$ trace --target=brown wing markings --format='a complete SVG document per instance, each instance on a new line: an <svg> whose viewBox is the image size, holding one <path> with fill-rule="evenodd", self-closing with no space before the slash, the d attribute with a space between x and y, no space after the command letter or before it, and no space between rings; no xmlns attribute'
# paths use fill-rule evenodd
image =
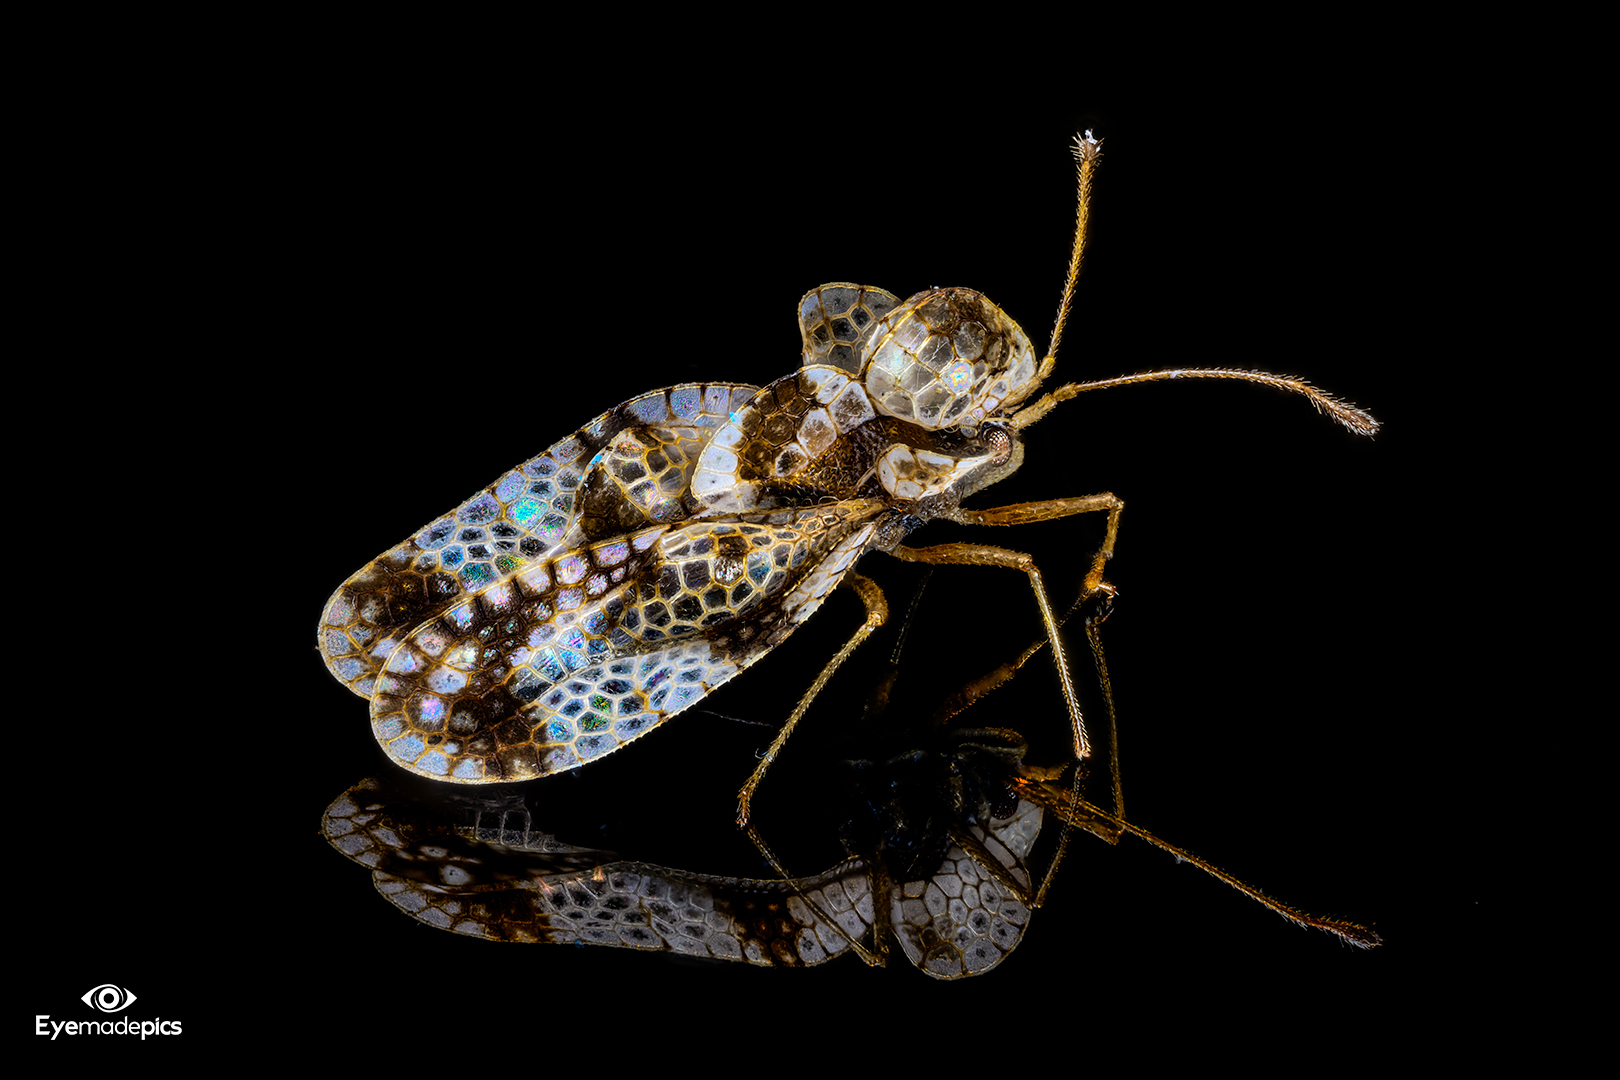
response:
<svg viewBox="0 0 1620 1080"><path fill-rule="evenodd" d="M651 529L534 564L468 598L412 631L390 657L370 704L374 734L395 762L423 776L464 783L522 780L575 768L646 734L758 660L816 610L870 543L885 505L869 499L734 519L706 519Z"/></svg>
<svg viewBox="0 0 1620 1080"><path fill-rule="evenodd" d="M721 423L758 390L750 385L690 384L649 392L609 410L497 481L356 572L326 601L317 641L331 674L363 698L372 695L374 677L400 642L402 633L450 607L468 592L474 592L551 553L623 528L608 524L637 519L636 527L668 519L669 509L661 493L678 486L684 500L701 435ZM640 446L641 466L657 493L633 477L636 444ZM578 500L588 495L589 513L582 516Z"/></svg>

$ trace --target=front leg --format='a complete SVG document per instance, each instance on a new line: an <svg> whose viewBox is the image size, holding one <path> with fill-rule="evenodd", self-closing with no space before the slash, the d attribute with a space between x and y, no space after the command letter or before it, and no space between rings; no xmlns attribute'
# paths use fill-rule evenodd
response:
<svg viewBox="0 0 1620 1080"><path fill-rule="evenodd" d="M1040 571L1028 554L983 544L953 543L924 548L896 547L891 554L904 560L936 565L974 565L1001 566L1026 573L1041 612L1047 637L1054 645L1053 654L1072 724L1076 757L1083 759L1090 756L1090 741L1065 651L1057 646L1059 621L1054 615ZM1113 591L1102 578L1105 565L1112 556L1124 502L1110 492L1097 495L1030 502L982 510L960 509L940 517L964 524L1010 526L1054 520L1083 513L1108 511L1104 542L1095 555L1084 582L1081 601L1099 592Z"/></svg>
<svg viewBox="0 0 1620 1080"><path fill-rule="evenodd" d="M1083 759L1090 756L1090 743L1065 651L1057 646L1058 621L1052 610L1042 577L1031 555L982 544L952 543L919 549L898 546L890 553L903 560L935 565L975 565L1004 567L1021 571L1027 575L1040 610L1047 637L1054 643L1053 654L1074 731L1074 748L1077 757Z"/></svg>
<svg viewBox="0 0 1620 1080"><path fill-rule="evenodd" d="M959 508L953 513L940 515L941 519L972 525L1011 526L1054 520L1089 512L1108 511L1104 541L1093 558L1093 565L1084 582L1082 600L1101 590L1104 565L1113 555L1124 501L1113 494L1107 492L1095 495L1037 501L981 510Z"/></svg>

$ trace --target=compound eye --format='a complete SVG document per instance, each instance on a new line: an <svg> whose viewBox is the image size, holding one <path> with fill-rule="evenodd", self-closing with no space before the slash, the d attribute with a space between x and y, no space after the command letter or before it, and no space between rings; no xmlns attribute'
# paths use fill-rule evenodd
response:
<svg viewBox="0 0 1620 1080"><path fill-rule="evenodd" d="M984 436L987 447L991 455L991 466L999 466L1005 463L1011 455L1013 445L1011 436L1005 429L998 426L988 427Z"/></svg>

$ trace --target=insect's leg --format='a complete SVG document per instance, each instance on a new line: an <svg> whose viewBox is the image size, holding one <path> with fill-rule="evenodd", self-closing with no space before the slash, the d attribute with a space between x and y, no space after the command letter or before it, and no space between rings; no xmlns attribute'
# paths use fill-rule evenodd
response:
<svg viewBox="0 0 1620 1080"><path fill-rule="evenodd" d="M1114 814L1124 817L1124 811L1118 759L1117 716L1099 628L1111 613L1117 590L1110 583L1102 582L1094 595L1101 598L1098 606L1085 617L1086 632L1108 716L1109 758L1113 789ZM1035 655L1051 644L1058 646L1044 636L1033 641L1014 658L972 680L950 695L939 705L931 719L932 725L942 726L1012 679ZM1060 629L1092 598L1083 593L1063 616L1056 620Z"/></svg>
<svg viewBox="0 0 1620 1080"><path fill-rule="evenodd" d="M888 616L887 604L880 587L871 579L852 571L846 579L856 590L866 608L866 618L849 640L822 670L785 723L761 759L756 769L739 793L738 825L744 827L749 824L751 799L766 772L781 750L798 722L815 698L840 666L871 633L884 624Z"/></svg>
<svg viewBox="0 0 1620 1080"><path fill-rule="evenodd" d="M891 553L902 560L938 565L944 564L998 566L1021 571L1028 577L1041 613L1047 637L1056 643L1059 623L1052 610L1042 576L1032 557L1027 554L983 544L954 543L925 548L896 547ZM1065 652L1060 648L1054 648L1053 655L1073 727L1076 758L1090 757L1090 742ZM1096 557L1092 572L1087 576L1084 596L1102 591L1105 584L1101 579L1102 568L1112 549L1111 541ZM1117 527L1117 509L1110 516L1111 524ZM1122 508L1123 503L1111 496L1101 496L1112 501ZM1025 508L1048 504L1024 504ZM1004 508L1018 511L1024 507Z"/></svg>
<svg viewBox="0 0 1620 1080"><path fill-rule="evenodd" d="M915 588L905 614L900 624L883 674L876 682L863 707L861 722L863 726L878 719L887 709L893 689L900 673L900 658L909 636L909 632L932 574L932 568L925 567ZM935 722L942 723L948 716Z"/></svg>
<svg viewBox="0 0 1620 1080"><path fill-rule="evenodd" d="M1109 734L1109 764L1115 816L1123 819L1125 815L1120 767L1117 716L1099 628L1111 612L1114 590L1104 582L1106 594L1102 609L1086 619L1086 631L1096 668L1108 718Z"/></svg>
<svg viewBox="0 0 1620 1080"><path fill-rule="evenodd" d="M1045 500L980 510L962 508L941 518L971 525L1010 526L1028 524L1059 519L1080 514L1107 510L1108 515L1103 542L1094 556L1092 566L1085 579L1081 600L1099 591L1103 585L1103 569L1113 554L1124 502L1114 494L1105 492L1096 495Z"/></svg>
<svg viewBox="0 0 1620 1080"><path fill-rule="evenodd" d="M1109 756L1115 816L1123 818L1124 812L1119 764L1117 715L1098 628L1111 612L1116 589L1104 581L1098 590L1100 605L1085 617L1087 635L1107 708ZM1056 650L1062 651L1062 641L1042 636L1031 643L1016 657L968 683L943 701L931 721L936 725L942 725L1012 679L1035 655L1050 644ZM1082 800L1083 772L1081 762L1076 762L1058 846L1034 897L1026 897L1021 890L1016 890L1029 907L1040 907L1065 854L1071 826L1081 828L1114 845L1122 833L1116 827L1070 809ZM1024 780L1034 784L1060 780L1065 767L1045 769L1026 765L1019 767ZM1082 594L1056 624L1061 628L1085 605L1089 597Z"/></svg>
<svg viewBox="0 0 1620 1080"><path fill-rule="evenodd" d="M969 682L945 698L931 718L932 725L942 726L977 703L981 699L1011 680L1033 657L1052 643L1043 635L1033 641L1013 659L1002 664ZM1092 641L1094 654L1100 649L1100 638L1092 637L1092 623L1100 624L1111 611L1117 591L1110 583L1102 582L1096 593L1104 598L1105 609L1087 617L1088 639ZM1083 592L1064 615L1056 620L1060 629L1079 611L1089 598ZM1104 692L1111 711L1112 707L1111 687L1105 684ZM1100 670L1106 684L1105 664L1098 658Z"/></svg>
<svg viewBox="0 0 1620 1080"><path fill-rule="evenodd" d="M1108 758L1115 817L1123 821L1124 813L1116 710L1100 636L1099 627L1112 611L1112 604L1116 591L1104 581L1099 590L1103 598L1100 607L1086 618L1086 631L1104 700L1108 723ZM1069 791L1073 813L1065 816L1057 850L1048 866L1035 897L1035 907L1042 904L1066 852L1071 826L1082 828L1112 845L1118 843L1120 830L1109 822L1086 815L1077 808L1085 804L1082 793L1081 763L1077 762ZM1088 598L1083 594L1064 619L1073 615ZM1053 638L1053 650L1062 650L1061 642Z"/></svg>
<svg viewBox="0 0 1620 1080"><path fill-rule="evenodd" d="M874 918L873 947L870 951L862 946L857 935L846 929L801 889L765 841L751 820L746 826L746 833L779 878L785 881L803 901L817 910L826 923L839 931L868 966L886 967L889 951L889 937L892 932L889 906L894 886L880 857L867 859L872 877ZM863 721L880 715L887 707L889 696L899 671L899 660L931 572L927 569L913 593L890 656L887 671L867 700ZM879 589L876 599L883 613L876 627L886 615L887 604ZM855 574L857 589L862 581L877 588L870 580ZM871 618L872 608L868 602L868 622Z"/></svg>
<svg viewBox="0 0 1620 1080"><path fill-rule="evenodd" d="M957 821L952 821L949 830L952 841L975 861L986 874L1018 899L1028 908L1040 907L1039 902L1026 885L1018 881L1008 870L966 826ZM1041 891L1044 895L1044 886Z"/></svg>
<svg viewBox="0 0 1620 1080"><path fill-rule="evenodd" d="M1056 630L1094 595L1102 597L1102 607L1087 617L1087 634L1103 691L1108 717L1109 766L1115 814L1124 816L1115 709L1098 628L1111 610L1115 589L1102 578L1107 561L1112 557L1124 502L1112 493L1048 500L980 510L960 509L949 518L965 524L1010 526L1053 520L1088 512L1108 511L1105 535L1073 607L1060 619L1054 619L1037 570L1029 556L983 545L942 545L937 548L896 550L895 554L906 559L929 553L916 561L979 563L984 553L993 553L987 564L1023 569L1029 574L1046 626L1046 636L1032 644L1012 664L1004 664L964 687L946 706L952 716L1008 680L1040 649L1050 641L1075 733L1076 761L1072 797L1079 800L1084 759L1090 755L1090 742L1066 658ZM1066 821L1055 856L1034 900L1039 906L1067 848L1070 822ZM1119 833L1105 825L1076 822L1113 844Z"/></svg>

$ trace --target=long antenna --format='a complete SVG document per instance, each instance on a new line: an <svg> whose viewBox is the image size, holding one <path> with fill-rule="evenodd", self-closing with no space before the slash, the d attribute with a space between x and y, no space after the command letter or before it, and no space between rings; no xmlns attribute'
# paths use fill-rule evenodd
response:
<svg viewBox="0 0 1620 1080"><path fill-rule="evenodd" d="M1023 429L1043 418L1056 404L1087 391L1161 380L1193 378L1229 379L1256 383L1304 395L1320 413L1356 434L1370 437L1381 427L1378 421L1354 404L1321 391L1303 378L1232 368L1179 368L1152 371L1061 386L1036 400L1009 419L1016 427ZM1077 200L1075 237L1058 312L1048 350L1037 377L1047 379L1055 367L1059 343L1072 309L1076 283L1081 271L1088 230L1093 179L1101 157L1101 142L1088 130L1076 136L1071 151L1076 163Z"/></svg>
<svg viewBox="0 0 1620 1080"><path fill-rule="evenodd" d="M1050 394L1053 404L1072 398L1083 392L1152 381L1199 378L1240 380L1264 385L1300 394L1308 398L1318 412L1356 434L1370 437L1378 431L1381 425L1372 415L1350 402L1325 393L1304 379L1259 371L1225 368L1186 368L1151 371L1061 386ZM1018 413L1014 420L1021 425L1034 422L1039 416L1023 419L1035 406Z"/></svg>
<svg viewBox="0 0 1620 1080"><path fill-rule="evenodd" d="M1072 307L1076 283L1082 268L1083 255L1087 237L1093 176L1101 158L1101 140L1095 138L1088 129L1082 134L1076 134L1071 151L1075 159L1077 187L1076 231L1059 309L1047 353L1043 360L1040 375L1043 380L1052 370L1062 334Z"/></svg>

